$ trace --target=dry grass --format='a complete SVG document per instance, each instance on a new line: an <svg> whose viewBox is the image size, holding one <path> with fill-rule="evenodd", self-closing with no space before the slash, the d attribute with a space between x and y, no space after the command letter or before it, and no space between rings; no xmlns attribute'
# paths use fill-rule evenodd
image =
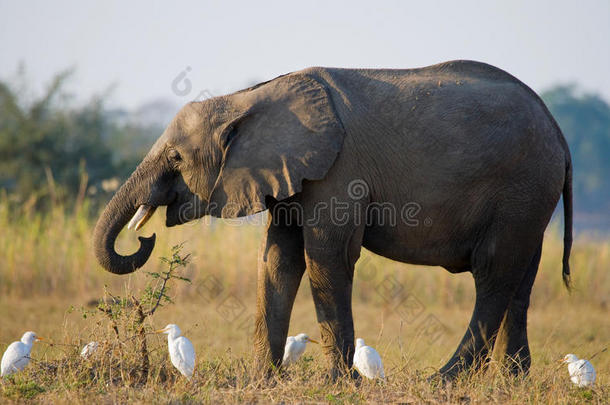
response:
<svg viewBox="0 0 610 405"><path fill-rule="evenodd" d="M18 215L16 219L0 203L0 251L4 253L0 266L0 351L28 329L52 340L56 345L36 344L32 356L35 360L23 373L0 383L0 400L80 403L103 402L296 402L350 403L383 401L417 403L608 403L610 399L610 352L601 353L593 360L598 372L597 386L591 390L573 388L567 376L567 369L554 362L568 352L587 358L610 344L608 309L610 240L581 236L576 242L571 260L576 290L569 295L561 285L560 263L562 243L555 229L549 231L545 243L542 262L532 297L529 325L533 364L529 378L515 379L504 375L494 363L489 370L441 388L427 382L426 377L443 364L453 352L468 323L473 302L473 288L470 274L452 275L440 269L400 264L364 252L357 266L354 290L354 311L356 334L378 349L384 359L388 381L382 385L365 381L359 386L345 379L332 384L325 379L324 359L319 348L311 344L304 359L284 376L263 384L252 377L251 336L255 297L257 250L261 226L219 222L164 229L162 215L157 214L143 233L157 232L157 248L144 270L159 270L163 264L154 258L168 254L170 247L185 240L184 251L194 254L186 273L192 284L178 283L173 287L174 304L161 309L145 324L148 331L174 321L193 342L198 354L196 375L191 383L178 376L169 363L164 338L149 334L148 343L151 354L151 372L148 382L140 385L131 374L139 358L130 340L119 346L103 314L82 316L88 302L102 296L105 285L117 295L140 291L148 279L142 271L123 277L107 274L97 266L89 246L93 224L84 208L76 215L57 208L51 215ZM319 335L308 283L304 280L294 308L290 333L306 332L315 337ZM79 347L91 340L105 341L106 354L83 362L78 356ZM119 240L119 248L126 252L137 247L135 235L127 233Z"/></svg>

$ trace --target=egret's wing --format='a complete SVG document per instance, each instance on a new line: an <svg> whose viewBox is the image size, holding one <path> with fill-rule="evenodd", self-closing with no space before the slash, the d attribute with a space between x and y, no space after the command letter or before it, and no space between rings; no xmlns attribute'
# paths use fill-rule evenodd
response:
<svg viewBox="0 0 610 405"><path fill-rule="evenodd" d="M363 346L355 354L354 359L354 363L359 371L366 377L372 379L378 377L385 378L381 357L375 349L369 346Z"/></svg>
<svg viewBox="0 0 610 405"><path fill-rule="evenodd" d="M2 358L1 363L1 375L4 376L10 374L15 371L13 367L13 364L18 357L15 346L14 345L18 342L15 342L8 346L8 347L5 351Z"/></svg>
<svg viewBox="0 0 610 405"><path fill-rule="evenodd" d="M29 363L30 362L29 353L27 354L22 356L17 359L13 365L15 369L19 370L23 370Z"/></svg>
<svg viewBox="0 0 610 405"><path fill-rule="evenodd" d="M295 348L294 349L296 357L295 361L296 360L301 357L304 352L306 348L306 342L296 341L295 342Z"/></svg>
<svg viewBox="0 0 610 405"><path fill-rule="evenodd" d="M587 360L582 359L577 362L576 372L579 377L580 384L584 386L593 384L596 377L596 373L594 368L592 364Z"/></svg>
<svg viewBox="0 0 610 405"><path fill-rule="evenodd" d="M572 373L579 376L584 375L586 372L586 365L587 361L582 359L581 359L574 363Z"/></svg>
<svg viewBox="0 0 610 405"><path fill-rule="evenodd" d="M382 360L380 356L377 351L374 352L377 354L378 360L378 366L379 374L378 374L380 378L385 379L385 374Z"/></svg>
<svg viewBox="0 0 610 405"><path fill-rule="evenodd" d="M83 348L80 354L80 356L86 359L87 358L93 354L96 350L98 346L97 342L88 342Z"/></svg>
<svg viewBox="0 0 610 405"><path fill-rule="evenodd" d="M367 363L366 354L362 347L355 351L354 358L354 366L361 375L367 378L374 378L371 374Z"/></svg>
<svg viewBox="0 0 610 405"><path fill-rule="evenodd" d="M595 378L595 372L591 364L587 360L581 359L577 361L569 364L568 369L572 382L580 387L584 387L592 384Z"/></svg>
<svg viewBox="0 0 610 405"><path fill-rule="evenodd" d="M189 377L191 377L194 371L195 365L195 351L193 346L190 340L183 336L180 336L177 341L177 350L180 356L182 364L184 368L184 373Z"/></svg>
<svg viewBox="0 0 610 405"><path fill-rule="evenodd" d="M377 351L373 348L369 347L371 351L371 356L372 362L374 365L376 371L376 375L381 378L385 378L384 368L383 365L381 357Z"/></svg>
<svg viewBox="0 0 610 405"><path fill-rule="evenodd" d="M298 341L294 339L288 339L285 349L283 359L283 365L289 365L296 362L303 353L305 349L306 344Z"/></svg>
<svg viewBox="0 0 610 405"><path fill-rule="evenodd" d="M586 364L585 366L587 370L588 374L590 374L594 380L596 376L596 372L594 367L593 366L589 361L585 360Z"/></svg>
<svg viewBox="0 0 610 405"><path fill-rule="evenodd" d="M282 364L285 365L291 364L290 363L290 357L291 351L290 353L291 346L291 342L292 341L288 340L285 346L285 350L284 351Z"/></svg>
<svg viewBox="0 0 610 405"><path fill-rule="evenodd" d="M588 373L595 372L593 365L587 360L582 359L582 364L578 367L582 370Z"/></svg>
<svg viewBox="0 0 610 405"><path fill-rule="evenodd" d="M589 369L589 376L591 384L592 384L595 382L596 376L596 372L594 366L589 363L590 368Z"/></svg>
<svg viewBox="0 0 610 405"><path fill-rule="evenodd" d="M6 375L10 374L14 372L22 370L29 362L29 351L26 345L21 342L12 342L6 350L2 357L1 366L1 374Z"/></svg>
<svg viewBox="0 0 610 405"><path fill-rule="evenodd" d="M578 364L576 363L569 363L568 366L568 370L570 378L573 383L577 385L580 385L580 377L578 371Z"/></svg>
<svg viewBox="0 0 610 405"><path fill-rule="evenodd" d="M16 348L15 345L19 342L12 342L7 348L4 353L2 357L1 364L1 371L2 375L8 374L12 364L17 358Z"/></svg>
<svg viewBox="0 0 610 405"><path fill-rule="evenodd" d="M368 345L366 348L366 353L368 361L369 366L375 377L385 378L385 374L383 371L383 364L381 360L381 357L377 351Z"/></svg>

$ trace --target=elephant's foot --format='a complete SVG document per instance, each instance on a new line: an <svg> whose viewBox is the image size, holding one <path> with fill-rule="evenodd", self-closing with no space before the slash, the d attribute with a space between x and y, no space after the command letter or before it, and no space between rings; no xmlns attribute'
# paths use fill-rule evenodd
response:
<svg viewBox="0 0 610 405"><path fill-rule="evenodd" d="M350 369L348 370L344 367L332 367L323 377L324 383L329 385L336 384L342 381L346 382L350 382L356 385L357 387L361 385L362 381L362 378L358 372L354 369Z"/></svg>
<svg viewBox="0 0 610 405"><path fill-rule="evenodd" d="M437 383L444 385L455 380L461 376L467 374L471 374L487 368L490 364L488 355L482 355L474 357L470 356L466 358L461 357L456 359L452 359L437 372L427 378L430 383ZM506 372L514 376L528 376L531 360L528 350L523 350L514 355L505 354L501 364L501 371Z"/></svg>
<svg viewBox="0 0 610 405"><path fill-rule="evenodd" d="M431 375L427 378L427 382L431 385L436 386L440 386L442 387L447 385L453 382L458 374L454 375L453 375L445 373L438 371Z"/></svg>
<svg viewBox="0 0 610 405"><path fill-rule="evenodd" d="M359 375L356 370L350 368L341 361L338 362L338 363L331 365L327 373L327 377L328 381L332 382L336 382L340 379L346 378L351 379L359 378Z"/></svg>
<svg viewBox="0 0 610 405"><path fill-rule="evenodd" d="M466 358L461 357L454 359L452 359L436 373L429 378L438 380L445 383L457 379L461 375L475 371L480 367L481 361L477 361L472 357Z"/></svg>
<svg viewBox="0 0 610 405"><path fill-rule="evenodd" d="M251 374L253 381L262 382L267 382L273 379L275 373L274 368L256 361L253 366L252 372Z"/></svg>
<svg viewBox="0 0 610 405"><path fill-rule="evenodd" d="M531 359L528 347L526 347L520 350L516 353L512 355L508 354L505 354L502 360L502 370L516 377L521 376L525 376L529 375L529 371L531 364Z"/></svg>
<svg viewBox="0 0 610 405"><path fill-rule="evenodd" d="M270 350L259 349L256 353L253 364L252 372L251 374L254 380L264 382L268 382L280 377L284 371L281 365L281 360L276 359L274 360Z"/></svg>

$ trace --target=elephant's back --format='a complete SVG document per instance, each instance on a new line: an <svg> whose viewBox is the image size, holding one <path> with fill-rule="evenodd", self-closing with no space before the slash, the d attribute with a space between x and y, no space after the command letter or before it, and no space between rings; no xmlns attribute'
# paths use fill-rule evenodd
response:
<svg viewBox="0 0 610 405"><path fill-rule="evenodd" d="M529 93L532 97L537 98L536 93L518 79L509 73L495 66L481 62L469 60L453 60L419 68L399 69L387 69L312 67L295 73L308 75L318 79L345 96L350 89L360 89L364 94L371 95L370 90L377 94L379 88L386 91L393 87L400 91L411 90L415 87L427 88L431 86L440 88L454 84L458 85L489 84L497 84L501 83L517 85Z"/></svg>
<svg viewBox="0 0 610 405"><path fill-rule="evenodd" d="M346 132L345 147L358 155L360 161L368 159L367 166L391 165L393 172L423 174L427 172L439 173L439 178L467 177L487 171L506 172L516 169L515 165L528 160L540 160L563 167L566 152L561 131L541 99L522 82L502 70L483 63L468 61L453 61L418 69L350 69L314 68L307 71L326 84L340 120Z"/></svg>

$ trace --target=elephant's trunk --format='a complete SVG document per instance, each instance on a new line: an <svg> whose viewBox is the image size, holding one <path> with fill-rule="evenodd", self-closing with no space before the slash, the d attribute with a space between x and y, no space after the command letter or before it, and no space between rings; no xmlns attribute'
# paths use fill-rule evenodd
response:
<svg viewBox="0 0 610 405"><path fill-rule="evenodd" d="M131 255L125 256L118 254L115 250L115 242L119 233L135 214L139 206L138 200L149 194L149 189L143 180L141 174L145 171L141 164L122 187L118 191L107 205L97 222L94 232L93 244L96 257L102 267L115 274L126 274L131 273L145 264L153 250L155 243L155 234L147 238L139 236L140 244L138 251Z"/></svg>

